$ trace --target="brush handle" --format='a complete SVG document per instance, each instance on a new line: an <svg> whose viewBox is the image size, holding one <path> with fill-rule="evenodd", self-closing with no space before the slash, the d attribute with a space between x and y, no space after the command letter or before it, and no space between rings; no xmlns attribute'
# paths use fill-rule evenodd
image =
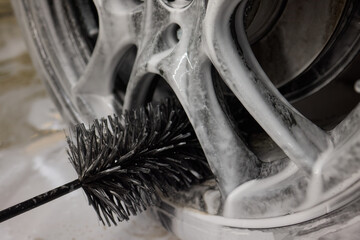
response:
<svg viewBox="0 0 360 240"><path fill-rule="evenodd" d="M35 208L53 200L69 193L81 187L81 182L77 179L73 181L56 188L44 193L27 200L8 208L1 211L0 212L0 222L2 222Z"/></svg>

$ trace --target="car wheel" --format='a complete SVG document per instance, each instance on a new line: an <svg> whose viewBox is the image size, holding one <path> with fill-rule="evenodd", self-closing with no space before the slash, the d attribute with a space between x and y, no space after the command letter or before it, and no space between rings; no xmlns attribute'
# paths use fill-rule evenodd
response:
<svg viewBox="0 0 360 240"><path fill-rule="evenodd" d="M153 211L166 228L184 239L283 239L287 237L332 239L332 234L348 229L350 222L356 223L359 206L360 148L359 100L360 84L358 67L360 42L360 3L354 0L297 1L293 0L229 0L225 1L187 0L84 0L64 1L42 0L13 0L13 5L25 35L34 62L60 112L69 123L86 122L151 102L157 102L166 97L177 97L192 124L216 179L164 200L161 206Z"/></svg>

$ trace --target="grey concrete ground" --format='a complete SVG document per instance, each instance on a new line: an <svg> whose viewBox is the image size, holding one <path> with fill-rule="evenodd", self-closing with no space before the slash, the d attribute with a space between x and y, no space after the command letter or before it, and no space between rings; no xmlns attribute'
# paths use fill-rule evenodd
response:
<svg viewBox="0 0 360 240"><path fill-rule="evenodd" d="M63 131L66 127L51 101L41 81L37 76L32 64L19 28L13 15L9 1L0 0L0 210L75 179L76 175L67 159L65 148L65 135ZM115 227L108 228L103 226L98 222L97 217L92 208L88 206L86 198L82 191L79 190L15 218L0 224L0 240L26 239L35 240L62 239L72 240L91 239L120 239L129 240L133 239L174 240L175 238L167 232L145 213Z"/></svg>

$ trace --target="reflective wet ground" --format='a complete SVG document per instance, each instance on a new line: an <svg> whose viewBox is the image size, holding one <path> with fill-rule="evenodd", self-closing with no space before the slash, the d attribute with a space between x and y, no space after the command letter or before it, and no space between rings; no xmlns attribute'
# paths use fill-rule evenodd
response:
<svg viewBox="0 0 360 240"><path fill-rule="evenodd" d="M13 15L9 1L0 0L0 210L75 179L76 175L66 156L66 147L64 130L66 127L48 95L32 64L19 28ZM68 195L0 224L0 240L24 239L35 240L62 239L72 240L91 239L119 239L130 240L134 239L171 240L176 240L146 213L133 218L129 221L110 228L102 226L98 221L94 210L88 206L86 196L79 190Z"/></svg>

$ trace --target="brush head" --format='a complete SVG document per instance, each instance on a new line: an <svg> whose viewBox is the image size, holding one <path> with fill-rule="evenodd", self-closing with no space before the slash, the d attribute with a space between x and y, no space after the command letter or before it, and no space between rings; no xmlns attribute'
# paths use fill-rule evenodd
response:
<svg viewBox="0 0 360 240"><path fill-rule="evenodd" d="M143 108L127 112L120 116L114 116L107 119L96 120L88 129L82 124L75 126L75 143L68 136L68 153L70 161L75 169L90 203L94 208L103 224L116 225L118 221L128 220L130 215L135 215L150 206L159 203L161 193L166 196L172 191L185 189L210 177L211 173L204 154L186 115L179 105L173 101L168 100L165 104Z"/></svg>

